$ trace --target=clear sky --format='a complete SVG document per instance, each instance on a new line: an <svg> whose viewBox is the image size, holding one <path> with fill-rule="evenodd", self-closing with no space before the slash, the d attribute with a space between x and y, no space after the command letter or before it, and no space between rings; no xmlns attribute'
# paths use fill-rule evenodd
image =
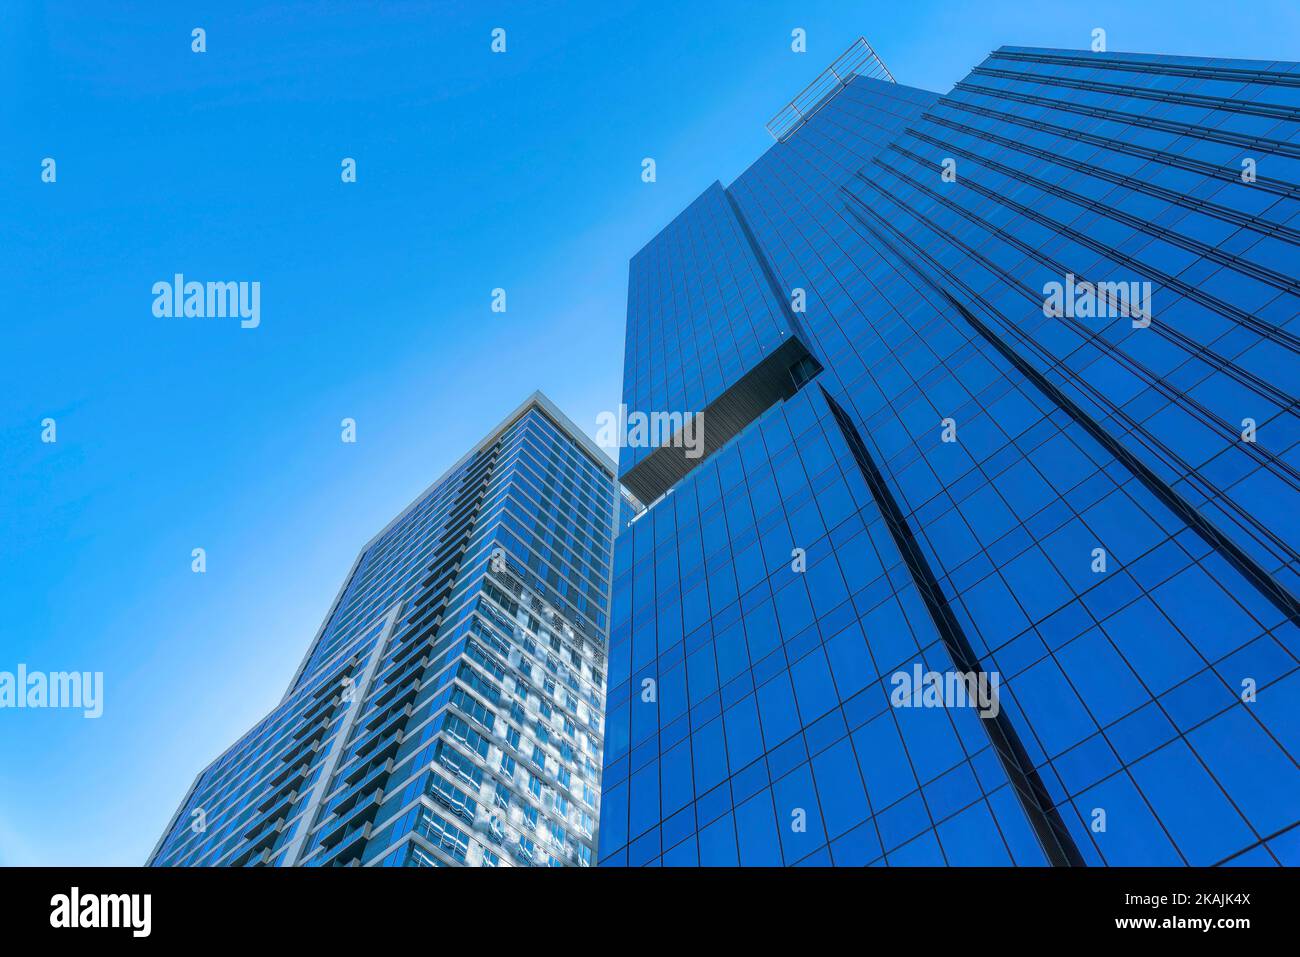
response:
<svg viewBox="0 0 1300 957"><path fill-rule="evenodd" d="M621 2L566 3L416 2L7 2L0 42L0 303L0 669L103 671L104 716L90 721L74 711L0 710L0 864L136 864L144 861L196 773L278 702L360 546L536 387L588 430L619 401L627 259L715 178L728 183L770 144L763 123L861 33L871 41L900 82L943 92L999 44L1084 48L1101 25L1113 50L1297 60L1300 17L1295 0L1127 2ZM261 282L261 326L245 330L235 320L155 318L151 286L180 272L192 279ZM507 53L489 52L492 28L507 30ZM191 573L192 548L207 549L207 574ZM807 30L808 53L790 52L790 31ZM340 182L342 158L356 158L357 183ZM490 311L492 288L507 289L507 313ZM357 420L357 443L340 442L342 418ZM641 183L641 159L657 160L657 183ZM41 420L57 420L57 443L41 443ZM192 28L206 29L207 53L191 53ZM56 159L57 182L40 182L44 157Z"/></svg>

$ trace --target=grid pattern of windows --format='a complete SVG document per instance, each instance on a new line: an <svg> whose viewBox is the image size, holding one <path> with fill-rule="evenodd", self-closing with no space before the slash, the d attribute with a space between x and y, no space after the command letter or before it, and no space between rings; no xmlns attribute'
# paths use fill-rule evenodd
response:
<svg viewBox="0 0 1300 957"><path fill-rule="evenodd" d="M611 465L544 397L534 396L366 547L280 707L200 775L150 861L160 865L586 865L593 864L599 806L611 553L618 503Z"/></svg>
<svg viewBox="0 0 1300 957"><path fill-rule="evenodd" d="M690 413L701 411L790 334L783 310L762 278L761 267L731 210L726 191L716 183L633 258L629 282L624 401L631 412L656 411ZM622 476L654 450L637 444L620 450L619 470Z"/></svg>
<svg viewBox="0 0 1300 957"><path fill-rule="evenodd" d="M793 399L774 407L619 532L616 549L600 862L607 864L1300 864L1300 668L1297 376L1300 234L1300 65L1002 48L944 97L859 77L725 190L715 185L696 202L731 215L759 298L774 303L823 369ZM685 390L648 393L645 342L674 342L687 321L727 342L735 315L691 294L728 263L688 258L670 243L655 263L632 261L626 395L680 407ZM958 672L996 683L997 717L941 700L935 708L895 694L901 676ZM1148 315L1115 310L1113 297L1048 314L1051 283L1149 283ZM735 380L704 360L706 396Z"/></svg>

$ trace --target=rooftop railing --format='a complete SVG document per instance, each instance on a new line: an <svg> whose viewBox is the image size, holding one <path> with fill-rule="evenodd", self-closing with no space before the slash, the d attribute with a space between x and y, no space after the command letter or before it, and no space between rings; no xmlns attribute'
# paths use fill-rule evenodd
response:
<svg viewBox="0 0 1300 957"><path fill-rule="evenodd" d="M778 143L785 141L856 76L862 76L894 82L895 78L864 37L859 37L846 51L774 116L766 125L768 131Z"/></svg>

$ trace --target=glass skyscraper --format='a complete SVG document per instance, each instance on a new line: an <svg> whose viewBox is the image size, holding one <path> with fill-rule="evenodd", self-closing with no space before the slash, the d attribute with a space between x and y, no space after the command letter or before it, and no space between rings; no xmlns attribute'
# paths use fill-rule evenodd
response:
<svg viewBox="0 0 1300 957"><path fill-rule="evenodd" d="M729 187L714 183L631 260L623 400L631 410L703 413L706 455L692 460L668 445L629 451L618 477L646 506L616 537L599 862L608 865L977 865L1300 864L1300 553L1300 324L1300 64L1001 47L944 96L897 84L863 42L772 121L775 143ZM982 711L952 691L996 690Z"/></svg>
<svg viewBox="0 0 1300 957"><path fill-rule="evenodd" d="M557 866L593 864L598 819L612 538L620 506L611 461L543 396L536 393L364 548L280 705L199 775L149 861L154 865L283 866L394 865Z"/></svg>

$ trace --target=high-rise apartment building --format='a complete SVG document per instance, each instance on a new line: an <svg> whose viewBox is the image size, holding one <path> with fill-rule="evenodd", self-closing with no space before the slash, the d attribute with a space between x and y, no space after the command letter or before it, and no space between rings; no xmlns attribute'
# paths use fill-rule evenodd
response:
<svg viewBox="0 0 1300 957"><path fill-rule="evenodd" d="M769 125L777 141L730 186L712 185L631 260L623 400L632 411L703 413L706 455L693 459L667 444L625 455L618 477L648 506L616 537L600 861L612 865L1300 864L1300 442L1295 392L1300 376L1300 64L1001 47L944 96L899 85L861 42Z"/></svg>
<svg viewBox="0 0 1300 957"><path fill-rule="evenodd" d="M364 548L280 705L199 775L153 854L151 865L292 866L381 865L442 866L592 865L598 820L612 537L620 505L610 460L545 397L536 393Z"/></svg>

